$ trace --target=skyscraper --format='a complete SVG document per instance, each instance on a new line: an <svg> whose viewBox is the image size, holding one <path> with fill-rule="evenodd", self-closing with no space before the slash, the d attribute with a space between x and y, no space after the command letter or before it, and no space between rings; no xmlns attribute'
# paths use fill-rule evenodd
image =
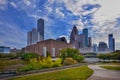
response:
<svg viewBox="0 0 120 80"><path fill-rule="evenodd" d="M97 44L93 44L93 51L95 52L99 51L98 50Z"/></svg>
<svg viewBox="0 0 120 80"><path fill-rule="evenodd" d="M92 41L91 37L88 37L88 47L91 47L92 45Z"/></svg>
<svg viewBox="0 0 120 80"><path fill-rule="evenodd" d="M41 41L41 37L38 31L36 30L38 29L33 28L31 32L30 30L27 34L27 45L30 45L35 44L39 41Z"/></svg>
<svg viewBox="0 0 120 80"><path fill-rule="evenodd" d="M78 49L79 48L78 43L78 30L76 26L74 26L71 33L70 38L70 42L74 47L74 48Z"/></svg>
<svg viewBox="0 0 120 80"><path fill-rule="evenodd" d="M37 29L42 38L40 39L44 40L44 20L43 19L39 19L37 22Z"/></svg>
<svg viewBox="0 0 120 80"><path fill-rule="evenodd" d="M80 34L78 38L79 48L84 48L85 47L84 40L85 42L85 38L83 34Z"/></svg>
<svg viewBox="0 0 120 80"><path fill-rule="evenodd" d="M29 31L27 34L27 45L31 45L32 43L32 31Z"/></svg>
<svg viewBox="0 0 120 80"><path fill-rule="evenodd" d="M111 52L115 51L115 39L113 38L113 34L109 34L108 36L109 38L108 39L109 49Z"/></svg>
<svg viewBox="0 0 120 80"><path fill-rule="evenodd" d="M88 30L89 29L85 28L83 30L84 37L85 35L85 43L84 41L85 47L88 47L88 42L89 44L88 39Z"/></svg>
<svg viewBox="0 0 120 80"><path fill-rule="evenodd" d="M101 52L108 51L108 48L107 43L103 42L99 42L98 52L99 51Z"/></svg>

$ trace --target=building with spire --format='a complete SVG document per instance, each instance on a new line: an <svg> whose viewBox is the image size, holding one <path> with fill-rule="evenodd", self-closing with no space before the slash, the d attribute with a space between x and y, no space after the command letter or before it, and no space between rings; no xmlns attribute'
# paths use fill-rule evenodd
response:
<svg viewBox="0 0 120 80"><path fill-rule="evenodd" d="M74 48L79 49L78 40L78 30L76 26L74 26L70 35L70 44L72 44Z"/></svg>

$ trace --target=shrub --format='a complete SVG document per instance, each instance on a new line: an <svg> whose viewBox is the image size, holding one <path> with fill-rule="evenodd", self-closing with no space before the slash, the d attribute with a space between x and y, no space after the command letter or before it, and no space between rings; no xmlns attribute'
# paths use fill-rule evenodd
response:
<svg viewBox="0 0 120 80"><path fill-rule="evenodd" d="M67 59L66 57L63 63L63 65L69 65L75 64L79 63L75 60L73 60L73 58L68 57Z"/></svg>
<svg viewBox="0 0 120 80"><path fill-rule="evenodd" d="M61 63L62 61L59 57L55 62L54 61L52 66L54 67L58 67L62 66Z"/></svg>
<svg viewBox="0 0 120 80"><path fill-rule="evenodd" d="M62 66L61 65L61 59L58 58L55 62L53 62L51 57L45 57L47 58L39 57L38 58L34 58L29 60L29 63L19 70L20 71L24 71L37 70L45 68L58 67Z"/></svg>
<svg viewBox="0 0 120 80"><path fill-rule="evenodd" d="M21 59L27 61L28 61L33 58L38 58L40 56L38 54L34 53L24 53L23 55L22 53Z"/></svg>

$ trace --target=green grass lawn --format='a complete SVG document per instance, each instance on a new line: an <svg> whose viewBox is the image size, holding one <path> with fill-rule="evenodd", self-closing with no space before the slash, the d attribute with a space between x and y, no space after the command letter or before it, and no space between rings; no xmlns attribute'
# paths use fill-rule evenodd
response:
<svg viewBox="0 0 120 80"><path fill-rule="evenodd" d="M120 70L120 66L115 65L117 66L114 65L112 66L100 66L100 67L110 70Z"/></svg>
<svg viewBox="0 0 120 80"><path fill-rule="evenodd" d="M93 70L90 69L86 66L79 66L81 67L77 67L64 70L52 72L41 74L35 74L28 76L19 77L11 79L8 80L85 80L92 75L93 71Z"/></svg>

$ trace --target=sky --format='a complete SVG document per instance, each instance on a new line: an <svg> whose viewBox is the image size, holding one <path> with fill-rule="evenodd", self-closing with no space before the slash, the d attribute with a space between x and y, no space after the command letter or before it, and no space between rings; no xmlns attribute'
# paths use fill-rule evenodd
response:
<svg viewBox="0 0 120 80"><path fill-rule="evenodd" d="M120 49L120 4L120 0L73 0L0 0L0 46L8 46L12 48L22 48L26 46L27 44L27 32L31 30L33 29L31 28L37 28L37 21L39 18L43 18L45 21L45 39L47 39L51 38L55 39L61 36L65 36L68 40L69 42L69 37L72 29L74 25L76 25L78 29L80 34L82 33L82 29L84 28L88 28L89 30L89 36L92 37L92 43L96 43L97 44L101 41L105 41L107 44L108 40L108 34L110 34L112 33L115 39L115 44L116 49Z"/></svg>

